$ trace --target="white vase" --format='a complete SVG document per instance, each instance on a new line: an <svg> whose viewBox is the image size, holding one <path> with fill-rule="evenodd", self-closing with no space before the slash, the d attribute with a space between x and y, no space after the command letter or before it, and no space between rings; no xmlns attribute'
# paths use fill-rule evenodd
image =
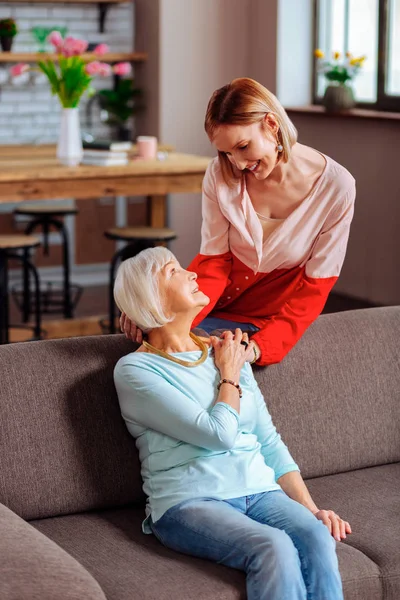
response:
<svg viewBox="0 0 400 600"><path fill-rule="evenodd" d="M83 155L82 143L80 129L79 112L79 108L63 108L62 111L59 138L57 148L57 157L61 164L71 167L76 166L81 162Z"/></svg>

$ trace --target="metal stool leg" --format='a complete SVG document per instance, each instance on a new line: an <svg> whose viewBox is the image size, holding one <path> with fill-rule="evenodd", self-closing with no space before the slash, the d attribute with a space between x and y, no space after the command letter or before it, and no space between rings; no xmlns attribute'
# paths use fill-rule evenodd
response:
<svg viewBox="0 0 400 600"><path fill-rule="evenodd" d="M63 254L64 286L64 314L65 318L73 318L73 312L71 299L70 276L70 267L69 246L69 242L66 230L64 224L60 221L60 233L63 239Z"/></svg>
<svg viewBox="0 0 400 600"><path fill-rule="evenodd" d="M20 254L9 253L8 257L16 260L22 262L23 267L32 274L35 286L35 325L33 329L35 338L40 340L42 332L41 329L41 305L40 282L38 272L35 266L30 260L26 258L25 251L22 257Z"/></svg>
<svg viewBox="0 0 400 600"><path fill-rule="evenodd" d="M30 252L29 248L25 248L23 252L24 256L23 267L23 307L22 314L23 322L25 323L29 321L31 310L31 301L30 284L29 269L27 265L29 261L30 257Z"/></svg>
<svg viewBox="0 0 400 600"><path fill-rule="evenodd" d="M41 304L40 285L38 272L34 265L26 258L24 258L24 262L26 262L28 266L32 273L35 284L35 321L34 334L37 339L41 339Z"/></svg>
<svg viewBox="0 0 400 600"><path fill-rule="evenodd" d="M62 239L63 253L63 313L65 318L73 318L73 310L71 298L70 273L69 240L64 223L60 220L46 216L46 217L36 219L30 223L26 229L26 233L31 233L36 227L41 226L43 229L43 246L45 254L49 254L49 240L50 226L53 225L58 231Z"/></svg>
<svg viewBox="0 0 400 600"><path fill-rule="evenodd" d="M9 316L8 287L8 260L7 253L3 251L0 251L0 344L5 344L9 343Z"/></svg>
<svg viewBox="0 0 400 600"><path fill-rule="evenodd" d="M62 239L63 253L63 313L65 318L73 318L73 311L71 298L70 275L69 241L66 229L63 222L57 219L50 218L46 220L47 229L51 224L57 229Z"/></svg>

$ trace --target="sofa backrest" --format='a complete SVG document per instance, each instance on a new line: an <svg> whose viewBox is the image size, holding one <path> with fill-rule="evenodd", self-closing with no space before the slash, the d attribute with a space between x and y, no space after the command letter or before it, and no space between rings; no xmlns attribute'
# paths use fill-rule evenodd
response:
<svg viewBox="0 0 400 600"><path fill-rule="evenodd" d="M295 347L281 363L265 368L256 368L255 374L275 423L289 449L299 465L304 478L314 477L400 461L400 307L384 307L322 315L307 331Z"/></svg>
<svg viewBox="0 0 400 600"><path fill-rule="evenodd" d="M118 359L132 350L133 345L120 335L24 343L0 347L0 501L25 519L30 519L143 502L139 461L134 441L128 433L120 412L112 376L114 366ZM393 462L400 460L400 306L323 315L310 328L282 363L265 368L256 368L255 373L275 423L306 478Z"/></svg>
<svg viewBox="0 0 400 600"><path fill-rule="evenodd" d="M24 518L31 519L76 512L143 501L139 463L135 444L121 417L113 380L113 368L118 359L132 350L133 344L120 335L116 335L21 343L0 347L0 501Z"/></svg>

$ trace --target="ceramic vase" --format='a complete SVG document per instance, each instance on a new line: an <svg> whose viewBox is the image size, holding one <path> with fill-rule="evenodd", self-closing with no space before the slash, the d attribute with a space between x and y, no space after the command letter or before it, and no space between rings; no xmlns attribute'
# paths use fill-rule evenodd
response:
<svg viewBox="0 0 400 600"><path fill-rule="evenodd" d="M353 108L355 105L355 101L353 91L351 87L346 85L330 85L326 88L323 100L323 104L327 111L332 113L339 112Z"/></svg>
<svg viewBox="0 0 400 600"><path fill-rule="evenodd" d="M63 108L62 111L59 138L57 148L57 157L60 163L66 166L72 167L76 166L81 162L83 155L82 141L81 137L79 115L79 108Z"/></svg>

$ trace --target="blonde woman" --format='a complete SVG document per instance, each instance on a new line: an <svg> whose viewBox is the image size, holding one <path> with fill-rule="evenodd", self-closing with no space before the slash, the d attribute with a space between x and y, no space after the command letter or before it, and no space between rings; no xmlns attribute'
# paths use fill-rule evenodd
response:
<svg viewBox="0 0 400 600"><path fill-rule="evenodd" d="M212 337L209 345L190 331L192 322L209 303L209 298L200 289L196 274L182 268L170 251L164 248L147 249L122 263L116 277L114 295L118 307L148 335L138 350L120 359L115 368L114 377L122 414L130 433L135 437L140 457L144 491L148 498L143 529L145 533L154 533L161 543L179 552L211 560L246 572L247 596L249 600L304 600L308 599L343 600L343 595L335 548L335 539L339 541L351 532L350 526L331 510L321 510L314 503L299 472L298 467L274 426L248 362L253 352L246 334L239 330L224 333L221 339Z"/></svg>
<svg viewBox="0 0 400 600"><path fill-rule="evenodd" d="M219 153L207 170L203 185L202 211L203 215L201 250L188 268L197 273L200 287L211 301L194 320L193 327L199 326L208 332L218 329L233 329L238 326L251 333L252 360L261 366L280 362L297 342L307 328L321 313L329 293L338 278L345 255L355 198L355 181L348 171L333 160L316 150L298 143L296 130L276 97L260 84L251 79L240 78L217 90L210 99L205 120L205 131ZM142 333L133 322L121 315L121 327L128 337L141 341Z"/></svg>

